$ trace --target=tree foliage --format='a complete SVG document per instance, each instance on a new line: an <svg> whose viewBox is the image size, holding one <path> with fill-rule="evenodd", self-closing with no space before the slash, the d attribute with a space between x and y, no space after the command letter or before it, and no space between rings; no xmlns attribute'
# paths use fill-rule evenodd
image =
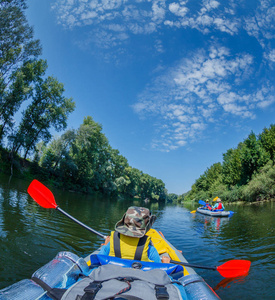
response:
<svg viewBox="0 0 275 300"><path fill-rule="evenodd" d="M1 0L0 3L0 119L1 123L0 128L0 142L14 124L13 119L14 115L19 109L23 101L27 99L31 90L30 86L34 79L34 75L29 69L33 69L30 65L41 53L41 47L39 41L33 38L33 30L29 25L24 14L24 10L26 7L25 1L17 1L13 0L7 1Z"/></svg>
<svg viewBox="0 0 275 300"><path fill-rule="evenodd" d="M111 194L124 194L132 197L137 196L144 199L147 198L163 202L166 198L166 192L164 182L129 166L127 159L119 153L118 149L113 149L109 144L108 140L102 131L102 127L99 123L95 122L91 116L87 116L77 131L68 130L60 137L52 140L47 147L42 147L38 143L40 155L39 164L48 171L48 179L54 180L62 183L62 187L68 189L77 189L83 192L98 191Z"/></svg>
<svg viewBox="0 0 275 300"><path fill-rule="evenodd" d="M38 59L42 49L39 41L33 38L33 30L29 25L25 16L26 2L13 0L7 1L0 1L0 120L0 142L9 141L10 156L13 164L13 157L22 151L25 159L32 154L38 142L43 141L46 143L52 138L52 130L60 131L65 129L67 125L67 119L69 115L74 109L75 105L73 101L63 96L65 91L62 83L59 83L57 79L50 76L46 77L47 64L45 60ZM25 107L24 111L22 107L23 102ZM19 124L16 126L15 118Z"/></svg>
<svg viewBox="0 0 275 300"><path fill-rule="evenodd" d="M262 145L264 149L268 152L273 163L275 162L275 125L273 124L271 124L270 128L264 128L263 132L260 134L259 138Z"/></svg>
<svg viewBox="0 0 275 300"><path fill-rule="evenodd" d="M249 201L256 200L262 198L257 196L255 191L260 190L260 178L262 183L264 177L269 184L265 184L264 193L262 193L263 197L269 197L274 194L272 190L267 191L267 186L271 186L270 182L275 183L273 174L273 170L270 164L271 160L274 165L275 143L275 126L271 125L269 129L265 128L262 133L257 136L252 132L249 135L244 141L239 143L236 149L228 149L223 155L223 162L215 164L206 170L195 182L192 186L191 191L186 195L185 200L196 200L209 198L213 198L217 196L221 197L225 200L238 201L236 200L242 199ZM258 176L260 173L265 175ZM265 172L261 170L266 170Z"/></svg>

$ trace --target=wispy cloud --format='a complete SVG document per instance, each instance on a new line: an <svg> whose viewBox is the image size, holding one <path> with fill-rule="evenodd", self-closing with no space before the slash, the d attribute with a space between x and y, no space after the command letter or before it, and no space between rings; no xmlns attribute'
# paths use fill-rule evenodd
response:
<svg viewBox="0 0 275 300"><path fill-rule="evenodd" d="M202 0L195 3L189 0L174 1L162 0L61 0L55 2L52 6L53 10L56 12L58 23L67 28L71 29L79 27L85 27L91 32L87 37L88 41L96 45L100 48L111 48L120 47L134 35L146 35L156 33L160 33L163 29L172 28L182 29L191 28L199 31L204 34L213 34L214 31L226 33L232 36L239 34L240 30L246 30L249 35L255 37L267 52L264 59L273 59L269 54L274 48L269 41L275 37L275 9L273 0L259 0L252 3L248 0L239 1L235 0L226 1L212 0ZM92 34L97 38L91 39Z"/></svg>
<svg viewBox="0 0 275 300"><path fill-rule="evenodd" d="M207 34L214 29L233 35L237 33L240 25L240 22L236 16L235 18L234 7L231 0L225 4L221 5L220 1L212 0L203 0L201 2L200 9L194 11L188 10L189 1L180 1L179 3L175 2L169 5L169 9L171 13L167 18L164 23L165 25L173 27L181 28L181 27L185 28L190 27ZM178 18L172 18L176 16Z"/></svg>
<svg viewBox="0 0 275 300"><path fill-rule="evenodd" d="M229 50L224 47L212 47L207 51L202 50L195 53L190 58L181 60L175 67L171 68L158 77L139 95L137 103L132 108L143 118L151 118L152 116L159 121L155 124L156 128L156 137L152 146L165 151L169 151L183 146L199 138L203 132L211 122L223 122L229 116L238 116L238 118L254 118L256 109L266 107L275 101L273 86L268 82L255 84L249 77L253 72L253 57L248 54L241 54L232 58Z"/></svg>

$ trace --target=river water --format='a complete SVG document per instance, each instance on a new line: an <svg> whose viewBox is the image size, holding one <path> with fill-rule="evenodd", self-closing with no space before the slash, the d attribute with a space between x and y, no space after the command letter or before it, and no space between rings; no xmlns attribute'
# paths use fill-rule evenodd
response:
<svg viewBox="0 0 275 300"><path fill-rule="evenodd" d="M119 220L129 205L145 206L158 216L153 228L161 231L170 242L178 249L182 250L188 262L208 266L215 266L220 265L231 259L246 259L252 262L249 274L245 277L229 280L224 278L216 271L195 269L222 299L275 299L275 269L274 202L245 206L226 206L227 209L235 212L231 218L217 218L189 213L197 207L169 206L154 204L146 204L141 201L111 199L106 196L98 195L87 196L58 190L50 188L58 205L65 211L92 228L106 235L114 228L114 224ZM9 177L0 174L0 289L25 278L30 278L33 272L52 259L60 251L71 251L80 256L85 256L100 246L102 239L74 222L56 210L42 208L27 195L27 188L30 182L12 178L9 182Z"/></svg>

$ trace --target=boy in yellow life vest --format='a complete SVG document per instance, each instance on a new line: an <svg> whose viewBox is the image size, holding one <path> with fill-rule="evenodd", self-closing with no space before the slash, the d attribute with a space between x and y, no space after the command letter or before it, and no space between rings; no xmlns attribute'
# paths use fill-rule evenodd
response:
<svg viewBox="0 0 275 300"><path fill-rule="evenodd" d="M156 218L147 208L132 206L126 211L121 220L116 223L115 227L115 231L112 231L110 236L107 237L99 253L106 255L113 256L125 259L136 260L149 261L169 263L171 258L164 256L161 259L156 249L153 245L150 237L145 234L152 226Z"/></svg>

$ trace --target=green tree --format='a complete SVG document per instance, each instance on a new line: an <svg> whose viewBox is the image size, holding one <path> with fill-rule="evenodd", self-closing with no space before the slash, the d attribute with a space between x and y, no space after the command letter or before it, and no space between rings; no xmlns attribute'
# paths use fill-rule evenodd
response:
<svg viewBox="0 0 275 300"><path fill-rule="evenodd" d="M67 130L66 132L59 137L53 139L48 146L44 151L42 155L40 153L40 162L39 160L40 165L49 169L51 168L55 172L58 168L60 171L60 167L62 163L62 160L66 160L69 156L69 151L70 153L71 146L75 139L75 130Z"/></svg>
<svg viewBox="0 0 275 300"><path fill-rule="evenodd" d="M269 154L272 161L275 162L275 125L273 124L271 124L270 128L264 128L263 132L259 135L259 139L261 143L264 148Z"/></svg>
<svg viewBox="0 0 275 300"><path fill-rule="evenodd" d="M260 140L257 140L257 139L256 135L252 132L251 132L247 139L244 140L243 145L241 148L241 154L240 156L242 165L242 169L241 184L247 184L251 179L254 172L256 172L263 166L267 163L270 158L269 154L268 153L263 147Z"/></svg>
<svg viewBox="0 0 275 300"><path fill-rule="evenodd" d="M215 163L209 168L205 171L203 175L202 175L197 179L195 183L196 187L197 190L208 191L217 179L221 173L222 168L221 163Z"/></svg>
<svg viewBox="0 0 275 300"><path fill-rule="evenodd" d="M0 141L2 138L13 125L13 117L18 110L23 101L27 99L27 96L30 91L30 85L33 79L29 70L29 63L31 64L36 57L41 54L41 47L38 40L33 40L33 29L29 26L23 11L26 7L25 1L14 1L16 0L5 1L1 0L0 3L0 119L1 123L0 130Z"/></svg>
<svg viewBox="0 0 275 300"><path fill-rule="evenodd" d="M75 140L72 146L72 151L71 155L76 165L78 170L76 180L87 192L87 188L91 187L95 190L99 190L102 186L102 181L104 177L103 168L106 170L106 158L109 154L109 143L106 137L102 132L102 126L94 121L92 117L89 116L84 119L83 123L77 131Z"/></svg>
<svg viewBox="0 0 275 300"><path fill-rule="evenodd" d="M223 160L222 169L223 181L226 185L231 186L233 186L240 183L241 177L242 168L241 157L241 153L240 148L241 150L241 144L238 145L240 146L236 149L230 149L224 154L223 155Z"/></svg>
<svg viewBox="0 0 275 300"><path fill-rule="evenodd" d="M140 195L140 185L142 172L139 170L130 166L128 167L126 167L125 170L126 178L129 178L130 183L127 185L126 190L125 192L132 197Z"/></svg>
<svg viewBox="0 0 275 300"><path fill-rule="evenodd" d="M63 96L64 91L64 87L62 83L59 83L54 77L49 77L44 80L40 80L36 82L35 91L33 95L33 100L31 103L23 113L23 116L18 129L15 134L9 137L9 139L12 143L12 153L17 154L22 146L24 153L24 158L26 158L29 152L35 149L36 144L41 140L45 141L45 143L49 142L52 136L50 129L53 127L56 131L60 131L66 129L68 116L74 109L75 105L73 101Z"/></svg>

